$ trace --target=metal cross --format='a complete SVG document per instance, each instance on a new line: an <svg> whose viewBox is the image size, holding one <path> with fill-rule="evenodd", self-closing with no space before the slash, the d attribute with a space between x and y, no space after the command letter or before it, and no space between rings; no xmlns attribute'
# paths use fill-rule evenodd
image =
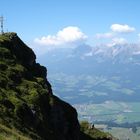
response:
<svg viewBox="0 0 140 140"><path fill-rule="evenodd" d="M4 19L3 16L0 16L0 20L1 28L1 34L3 34L4 33L3 28L3 23Z"/></svg>

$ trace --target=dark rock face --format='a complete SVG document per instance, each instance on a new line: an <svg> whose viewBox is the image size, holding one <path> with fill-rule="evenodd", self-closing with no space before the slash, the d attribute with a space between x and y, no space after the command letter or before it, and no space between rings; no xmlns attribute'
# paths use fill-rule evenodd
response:
<svg viewBox="0 0 140 140"><path fill-rule="evenodd" d="M70 105L61 100L56 97L55 96L55 101L53 107L52 105L51 114L51 123L54 130L61 140L78 140L79 138L79 128L80 130L79 124L77 120L77 113L75 113L76 111L74 108L70 107Z"/></svg>
<svg viewBox="0 0 140 140"><path fill-rule="evenodd" d="M40 140L79 140L79 133L80 129L78 120L77 119L77 113L75 109L67 103L66 103L55 96L52 93L51 85L46 78L47 74L47 69L39 64L35 62L36 57L33 51L22 42L16 33L7 33L0 36L0 123L4 124L10 127L13 127L24 133L33 139Z"/></svg>

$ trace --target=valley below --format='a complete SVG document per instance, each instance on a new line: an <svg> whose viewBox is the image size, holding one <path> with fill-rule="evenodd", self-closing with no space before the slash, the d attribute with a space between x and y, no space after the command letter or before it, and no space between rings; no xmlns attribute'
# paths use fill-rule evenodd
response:
<svg viewBox="0 0 140 140"><path fill-rule="evenodd" d="M140 104L139 100L140 98L136 98L139 96L139 84L133 88L135 86L129 85L133 82L127 79L125 80L121 80L121 77L113 76L108 78L103 76L100 76L82 75L78 77L70 75L70 76L67 75L63 73L58 73L60 74L51 74L49 75L49 79L51 79L52 86L55 94L57 92L57 96L70 103L75 107L78 113L78 117L80 121L84 120L94 124L96 128L110 133L117 138L121 139L119 140L124 140L128 139L137 140L140 138L140 107L139 109ZM135 128L137 129L134 133L133 129Z"/></svg>
<svg viewBox="0 0 140 140"><path fill-rule="evenodd" d="M109 78L101 76L87 76L83 75L75 78L75 76L69 76L62 73L58 73L60 74L54 74L50 75L51 82L53 87L54 93L57 93L57 96L70 103L75 107L78 113L78 117L80 121L84 120L94 124L96 128L110 133L121 140L131 139L134 140L138 140L140 137L140 110L139 106L140 106L139 98L134 98L134 96L139 96L139 94L135 95L140 89L139 88L139 84L134 88L130 86L131 81L126 79L125 81L120 81L121 77L111 77ZM135 128L137 128L135 132L131 131Z"/></svg>
<svg viewBox="0 0 140 140"><path fill-rule="evenodd" d="M90 52L95 53L95 49L97 51L99 50L94 48L94 49L89 46L81 46L70 50L66 49L57 51L57 50L51 52L45 55L46 59L39 58L39 60L42 64L47 66L49 71L48 76L49 81L52 83L52 88L55 95L68 102L75 107L78 113L78 117L81 121L85 120L88 121L96 126L97 125L106 126L100 129L106 131L112 134L121 140L129 139L136 140L140 138L139 131L140 123L139 125L140 120L139 115L140 117L140 89L139 70L140 72L139 61L140 63L139 55L134 55L126 52L133 51L134 46L126 46L125 50L120 50L125 46L114 46L114 49L118 49L118 55L114 56L107 56L103 53L109 54L109 52L104 52L104 51L100 54L93 54L89 56ZM134 133L131 129L135 127L138 130ZM125 133L121 133L123 129ZM129 135L126 134L129 133Z"/></svg>

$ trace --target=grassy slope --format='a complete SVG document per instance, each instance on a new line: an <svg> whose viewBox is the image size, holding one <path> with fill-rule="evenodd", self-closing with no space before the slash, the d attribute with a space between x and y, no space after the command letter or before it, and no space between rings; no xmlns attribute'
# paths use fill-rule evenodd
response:
<svg viewBox="0 0 140 140"><path fill-rule="evenodd" d="M31 139L18 132L16 129L9 128L4 125L0 124L0 140L31 140Z"/></svg>
<svg viewBox="0 0 140 140"><path fill-rule="evenodd" d="M79 139L82 140L86 140L84 139L89 140L116 140L116 138L113 138L112 135L111 135L108 133L103 132L95 128L94 125L92 125L86 121L83 121L80 123L81 127L81 132L84 134L80 134L83 136ZM85 136L82 135L85 134Z"/></svg>

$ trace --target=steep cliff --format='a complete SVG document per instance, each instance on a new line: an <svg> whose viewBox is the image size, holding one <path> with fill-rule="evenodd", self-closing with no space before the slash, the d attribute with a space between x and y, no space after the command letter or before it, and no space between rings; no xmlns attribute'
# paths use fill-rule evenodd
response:
<svg viewBox="0 0 140 140"><path fill-rule="evenodd" d="M6 33L0 36L0 133L5 135L0 135L0 139L4 140L4 136L9 137L12 135L12 139L30 140L28 139L41 140L73 140L86 139L85 134L80 131L80 126L77 117L77 113L75 109L67 103L54 96L52 92L51 86L47 79L47 69L36 62L36 57L33 51L18 37L16 33Z"/></svg>

